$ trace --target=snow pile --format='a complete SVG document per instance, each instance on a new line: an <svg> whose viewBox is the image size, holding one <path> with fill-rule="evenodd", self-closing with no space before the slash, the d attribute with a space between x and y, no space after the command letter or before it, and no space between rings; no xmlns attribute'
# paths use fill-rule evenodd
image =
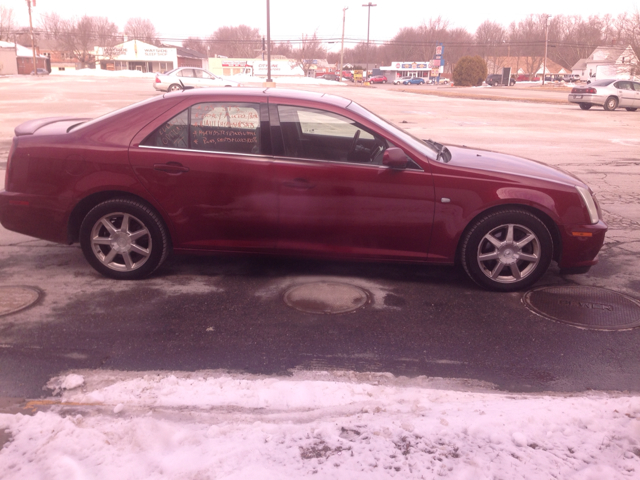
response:
<svg viewBox="0 0 640 480"><path fill-rule="evenodd" d="M11 439L0 452L0 471L5 479L163 478L242 479L296 479L310 477L321 479L447 478L464 480L501 479L630 479L640 475L640 398L597 393L584 396L509 395L485 391L437 390L435 380L396 378L385 374L296 373L291 377L262 377L215 372L138 374L111 372L83 372L84 387L62 391L61 405L33 416L0 414L0 430L8 429ZM77 385L78 377L52 379L52 385Z"/></svg>

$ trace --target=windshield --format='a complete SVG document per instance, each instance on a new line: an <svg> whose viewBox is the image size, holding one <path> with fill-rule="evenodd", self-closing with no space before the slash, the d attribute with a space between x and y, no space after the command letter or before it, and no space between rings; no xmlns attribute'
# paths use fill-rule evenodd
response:
<svg viewBox="0 0 640 480"><path fill-rule="evenodd" d="M143 105L157 101L163 98L163 96L155 96L147 99L125 107L105 114L96 118L83 123L79 123L72 126L67 130L67 133L71 131L76 131L81 129L92 125L98 122L119 114L123 113Z"/></svg>
<svg viewBox="0 0 640 480"><path fill-rule="evenodd" d="M360 115L375 123L394 136L407 143L424 155L432 160L436 160L439 152L437 147L416 137L386 120L376 115L365 108L353 102L346 108L354 111Z"/></svg>

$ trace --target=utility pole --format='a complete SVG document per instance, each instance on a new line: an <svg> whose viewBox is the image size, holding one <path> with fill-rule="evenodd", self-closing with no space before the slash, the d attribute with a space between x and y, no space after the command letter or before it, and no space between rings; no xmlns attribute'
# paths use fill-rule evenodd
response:
<svg viewBox="0 0 640 480"><path fill-rule="evenodd" d="M367 37L366 58L365 77L365 81L368 75L368 71L369 49L369 43L370 21L370 11L371 7L376 7L377 5L370 2L368 4L364 4L361 6L369 8L368 9L368 22Z"/></svg>
<svg viewBox="0 0 640 480"><path fill-rule="evenodd" d="M546 63L548 51L548 33L549 21L551 17L551 15L547 14L545 14L545 51L543 63L542 86L546 85L545 84L546 72Z"/></svg>
<svg viewBox="0 0 640 480"><path fill-rule="evenodd" d="M342 34L341 53L340 57L339 74L339 81L342 82L343 57L344 46L345 24L346 14L346 10L349 8L344 6L343 11L343 25Z"/></svg>
<svg viewBox="0 0 640 480"><path fill-rule="evenodd" d="M32 23L31 0L26 0L27 2L29 14L30 27L30 31L32 43L33 61L35 75L38 75L38 71L36 61L35 42ZM34 4L34 8L35 6L35 0L33 0ZM17 44L16 47L17 49Z"/></svg>
<svg viewBox="0 0 640 480"><path fill-rule="evenodd" d="M267 0L267 60L268 64L267 69L267 78L266 82L269 84L273 83L273 80L271 78L271 51L270 28L270 4L269 0Z"/></svg>

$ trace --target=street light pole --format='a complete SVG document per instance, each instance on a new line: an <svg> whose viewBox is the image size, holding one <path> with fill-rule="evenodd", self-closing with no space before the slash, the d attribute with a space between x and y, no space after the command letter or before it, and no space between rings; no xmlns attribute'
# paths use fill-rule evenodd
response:
<svg viewBox="0 0 640 480"><path fill-rule="evenodd" d="M339 80L341 83L342 79L343 60L344 44L345 24L346 14L346 10L349 8L344 6L343 11L343 25L342 34L341 53L340 57L339 74Z"/></svg>
<svg viewBox="0 0 640 480"><path fill-rule="evenodd" d="M551 15L545 14L545 51L543 63L542 86L546 85L545 84L546 74L546 63L548 51L548 34L549 20L551 17Z"/></svg>
<svg viewBox="0 0 640 480"><path fill-rule="evenodd" d="M371 7L376 7L377 5L370 2L368 4L364 4L361 6L369 8L368 9L368 21L367 36L366 57L365 78L366 79L368 75L368 71L369 49L369 43L370 21L370 11Z"/></svg>

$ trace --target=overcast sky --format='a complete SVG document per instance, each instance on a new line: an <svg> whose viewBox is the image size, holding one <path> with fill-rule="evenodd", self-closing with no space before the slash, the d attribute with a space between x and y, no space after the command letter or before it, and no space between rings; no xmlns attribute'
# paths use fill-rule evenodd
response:
<svg viewBox="0 0 640 480"><path fill-rule="evenodd" d="M83 15L106 16L122 29L128 18L141 17L151 19L162 38L185 38L189 36L208 36L219 27L243 24L260 29L261 33L266 34L266 0L209 1L195 0L181 0L173 2L161 2L157 0L108 0L104 1L72 0L38 0L34 12L34 28L38 25L41 15L56 11L64 18ZM531 14L547 13L552 15L567 14L579 14L583 16L630 12L640 8L640 0L619 0L613 3L598 1L539 0L534 2L520 2L512 0L471 1L375 0L376 7L371 8L370 39L375 40L389 40L403 27L416 26L429 19L440 16L449 21L451 26L464 28L473 33L479 24L488 18L506 26ZM271 35L274 40L297 39L303 33L311 34L316 30L319 37L340 39L342 29L342 8L348 7L346 14L346 38L367 39L367 8L361 6L368 1L338 0L271 0ZM0 0L0 4L12 9L19 25L28 25L28 12L25 0Z"/></svg>

